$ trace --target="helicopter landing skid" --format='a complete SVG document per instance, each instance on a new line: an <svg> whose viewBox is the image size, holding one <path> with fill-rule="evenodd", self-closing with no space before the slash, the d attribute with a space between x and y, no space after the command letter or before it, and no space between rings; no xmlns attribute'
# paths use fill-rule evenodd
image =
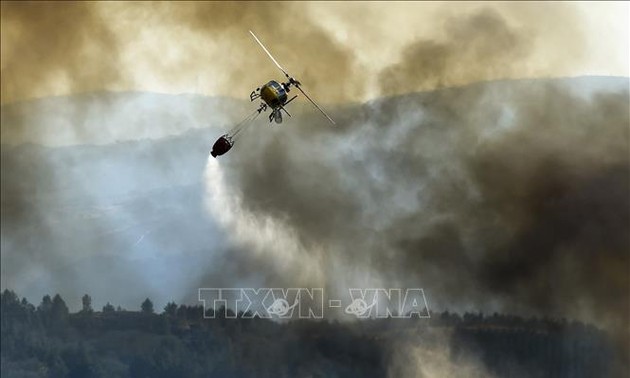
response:
<svg viewBox="0 0 630 378"><path fill-rule="evenodd" d="M257 88L257 89L251 92L250 97L250 101L252 102L256 100L256 99L261 97L260 90L260 88Z"/></svg>

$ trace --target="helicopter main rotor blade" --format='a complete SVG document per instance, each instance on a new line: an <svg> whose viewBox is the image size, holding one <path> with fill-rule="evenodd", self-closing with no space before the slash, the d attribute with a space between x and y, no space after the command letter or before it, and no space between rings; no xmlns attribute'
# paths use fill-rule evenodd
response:
<svg viewBox="0 0 630 378"><path fill-rule="evenodd" d="M287 78L290 78L289 74L287 73L275 59L262 43L251 30L249 32L270 58L280 70L284 73Z"/></svg>
<svg viewBox="0 0 630 378"><path fill-rule="evenodd" d="M308 96L304 90L303 91L299 85L295 85L295 86L313 105L330 121L333 125L337 125L336 124L332 118L326 114L322 108L313 100Z"/></svg>

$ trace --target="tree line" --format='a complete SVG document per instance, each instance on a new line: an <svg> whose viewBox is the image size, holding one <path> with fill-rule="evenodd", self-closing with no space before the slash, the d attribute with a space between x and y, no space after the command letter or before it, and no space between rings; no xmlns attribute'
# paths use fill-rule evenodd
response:
<svg viewBox="0 0 630 378"><path fill-rule="evenodd" d="M432 314L430 319L367 319L350 322L298 320L281 323L267 319L244 319L240 312L236 319L227 319L220 310L215 319L204 319L202 306L178 305L171 301L158 313L149 297L139 304L139 311L128 311L108 303L99 311L93 310L90 295L83 295L81 310L71 314L61 295L45 296L37 307L8 289L1 293L0 323L1 327L0 372L3 377L300 377L385 377L399 346L409 342L434 347L428 336L432 330L448 330L450 358L455 364L462 355L477 358L491 373L504 377L605 377L620 374L624 367L618 351L606 333L591 325L559 319L531 318L500 314L466 313L462 315L446 311Z"/></svg>

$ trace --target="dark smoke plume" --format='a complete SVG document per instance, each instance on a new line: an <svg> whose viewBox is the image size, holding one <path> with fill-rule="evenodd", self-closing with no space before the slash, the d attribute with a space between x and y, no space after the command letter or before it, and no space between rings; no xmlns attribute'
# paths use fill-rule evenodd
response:
<svg viewBox="0 0 630 378"><path fill-rule="evenodd" d="M315 265L269 266L278 273L269 275L273 284L288 284L303 279L305 271L321 270L324 281L311 283L335 286L360 282L421 285L432 293L433 303L440 308L470 309L475 308L578 318L621 330L628 326L628 288L629 168L628 102L627 79L619 79L612 89L587 95L571 87L571 81L529 81L496 83L393 98L364 106L340 131L316 127L317 118L301 121L298 127L275 133L259 133L243 142L232 159L223 163L242 196L242 207L258 217L271 217L288 226L301 246L296 253L313 261ZM239 254L241 275L249 265L253 275L259 265L244 254ZM580 85L591 86L586 78Z"/></svg>
<svg viewBox="0 0 630 378"><path fill-rule="evenodd" d="M110 29L95 10L95 4L87 2L40 3L20 2L2 2L2 103L11 101L49 95L47 91L53 88L64 88L66 93L74 93L101 90L123 79L118 58L118 42Z"/></svg>
<svg viewBox="0 0 630 378"><path fill-rule="evenodd" d="M384 69L377 78L383 95L411 92L500 79L527 77L539 70L552 71L566 69L583 56L585 48L585 40L576 11L562 3L549 4L542 13L540 7L532 4L521 3L515 5L475 10L469 14L462 12L453 15L445 9L434 38L418 38L405 47L398 62ZM532 59L536 54L545 55L545 65L538 68ZM558 53L557 44L563 45L562 54ZM558 33L549 33L550 29L563 31Z"/></svg>
<svg viewBox="0 0 630 378"><path fill-rule="evenodd" d="M141 50L140 62L151 61L151 69L159 76L174 82L194 82L193 78L216 81L224 93L235 93L237 97L244 97L257 85L272 77L284 79L251 38L247 29L255 31L291 73L302 80L316 96L327 101L338 101L360 93L362 80L341 80L351 76L357 69L352 54L340 46L319 26L310 19L300 4L243 2L239 3L204 2L183 4L169 3L150 4L146 3L111 4L103 3L43 3L2 2L2 102L6 103L59 93L68 94L98 90L134 89L141 85L133 75L136 59L122 62L122 50L139 41L142 34L150 38L169 37L152 50ZM176 44L185 43L194 36L190 52L171 61L163 59ZM199 71L209 64L225 66L224 76L210 78L199 78ZM208 54L209 49L214 42L224 42L225 49Z"/></svg>

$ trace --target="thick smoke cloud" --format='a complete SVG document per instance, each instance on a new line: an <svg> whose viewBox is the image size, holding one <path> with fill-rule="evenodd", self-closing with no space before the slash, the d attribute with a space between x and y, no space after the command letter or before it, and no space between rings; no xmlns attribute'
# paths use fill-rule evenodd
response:
<svg viewBox="0 0 630 378"><path fill-rule="evenodd" d="M387 377L414 377L427 378L431 377L478 378L492 378L497 377L486 369L480 361L477 356L465 355L456 356L446 342L452 337L443 330L429 328L423 332L418 332L413 336L424 341L422 343L414 342L413 337L403 341L398 341L392 349L392 354L387 373Z"/></svg>
<svg viewBox="0 0 630 378"><path fill-rule="evenodd" d="M533 36L521 31L512 29L504 18L494 10L486 9L465 17L452 17L444 22L444 40L419 40L406 47L400 61L384 70L379 77L380 87L384 93L402 93L431 88L450 86L475 81L504 78L512 76L514 72L523 72L524 58L529 54L533 46Z"/></svg>
<svg viewBox="0 0 630 378"><path fill-rule="evenodd" d="M177 87L187 83L183 90L190 92L206 85L221 88L220 93L229 93L242 98L263 81L281 75L251 38L247 30L254 30L293 75L299 76L314 94L328 101L346 99L360 91L362 80L341 80L357 71L352 54L340 46L322 29L309 18L300 4L278 3L232 3L206 2L182 4L168 3L155 4L59 3L38 4L2 2L2 95L4 103L57 94L69 94L98 90L126 90L146 87L150 81L167 79ZM223 67L222 74L215 77L201 77L208 65ZM151 76L138 76L147 70Z"/></svg>
<svg viewBox="0 0 630 378"><path fill-rule="evenodd" d="M230 39L229 49L220 53L227 56L230 62L238 62L238 68L233 64L228 73L225 85L233 89L235 93L248 93L253 89L252 84L257 78L261 83L271 77L284 79L244 29L245 25L257 34L289 73L298 77L314 94L328 102L351 98L361 91L362 80L344 80L357 74L357 67L351 52L339 45L319 26L310 19L300 3L269 3L246 2L242 3L197 3L186 8L171 3L171 9L174 21L179 25L184 25L207 38ZM364 75L359 71L359 79Z"/></svg>
<svg viewBox="0 0 630 378"><path fill-rule="evenodd" d="M12 100L46 96L58 89L63 89L65 93L72 93L101 90L118 81L123 79L118 58L118 42L112 31L111 25L106 25L96 10L93 3L80 3L74 2L56 3L2 2L2 103Z"/></svg>
<svg viewBox="0 0 630 378"><path fill-rule="evenodd" d="M325 103L361 100L387 94L433 89L437 86L461 85L484 80L563 75L581 65L589 35L581 27L578 7L570 4L526 4L460 5L456 14L449 7L426 4L397 4L397 9L403 9L416 17L397 24L395 18L381 17L392 8L381 4L338 5L332 15L326 4L240 2L158 3L29 3L2 2L2 104L35 98L98 90L118 91L143 90L173 93L198 92L242 98L258 85L280 74L249 36L247 29L254 30L289 72L301 79L315 97Z"/></svg>
<svg viewBox="0 0 630 378"><path fill-rule="evenodd" d="M10 102L63 93L80 93L108 89L111 84L124 80L118 59L118 43L109 26L99 17L92 3L54 3L2 2L2 14L1 95L3 104ZM43 115L46 120L32 118L15 107L9 108L2 106L2 144L37 143L46 144L56 136L65 143L90 143L89 135L100 131L85 128L86 120L95 114L94 109L87 104L70 104L66 102L47 109ZM51 127L54 119L62 118L72 127ZM107 102L101 103L97 107L108 107Z"/></svg>
<svg viewBox="0 0 630 378"><path fill-rule="evenodd" d="M128 103L121 103L118 97L100 91L138 90L153 87L151 83L165 81L187 93L203 91L208 86L231 97L246 98L253 89L272 78L281 79L281 74L246 31L254 30L293 75L300 78L311 94L325 102L338 101L355 97L361 92L363 80L351 53L339 45L301 10L299 4L251 3L219 3L161 4L69 3L30 4L2 2L2 144L34 143L48 145L101 144L124 140L162 137L209 124L224 125L224 118L236 120L244 110L226 100L207 110L205 120L187 119L181 112L202 113L205 102L193 97L179 98L191 103L169 107L164 111L153 106L160 101L131 96ZM152 125L146 124L145 112L162 112L170 121ZM62 97L31 103L25 100L51 95L84 93L82 99ZM119 114L124 106L132 119L102 118L103 113ZM279 22L278 14L288 15L292 22ZM207 66L222 68L218 71L207 71ZM357 74L357 80L343 80Z"/></svg>
<svg viewBox="0 0 630 378"><path fill-rule="evenodd" d="M240 200L238 209L216 209L218 218L222 212L246 211L248 218L271 219L289 229L274 235L300 242L289 250L279 250L246 234L241 239L261 250L251 261L247 254L237 254L240 275L254 276L261 260L273 261L269 284L288 285L295 282L337 290L355 286L424 286L434 307L462 310L478 308L577 318L624 330L628 320L628 204L628 93L626 79L585 79L581 81L531 81L482 84L378 101L351 112L355 119L344 122L340 130L325 130L316 118L299 121L299 127L277 131L262 130L241 141L234 155L220 163L231 174L227 184ZM601 90L584 89L599 85ZM336 118L345 119L341 110ZM304 274L316 270L321 274Z"/></svg>
<svg viewBox="0 0 630 378"><path fill-rule="evenodd" d="M548 4L543 10L536 4L521 3L513 6L500 5L493 8L475 9L455 14L443 10L435 32L428 38L417 38L404 48L398 61L383 70L377 77L381 94L397 94L467 84L475 82L546 75L553 71L564 72L583 58L586 48L586 36L576 10L562 3ZM564 46L560 51L558 45Z"/></svg>

